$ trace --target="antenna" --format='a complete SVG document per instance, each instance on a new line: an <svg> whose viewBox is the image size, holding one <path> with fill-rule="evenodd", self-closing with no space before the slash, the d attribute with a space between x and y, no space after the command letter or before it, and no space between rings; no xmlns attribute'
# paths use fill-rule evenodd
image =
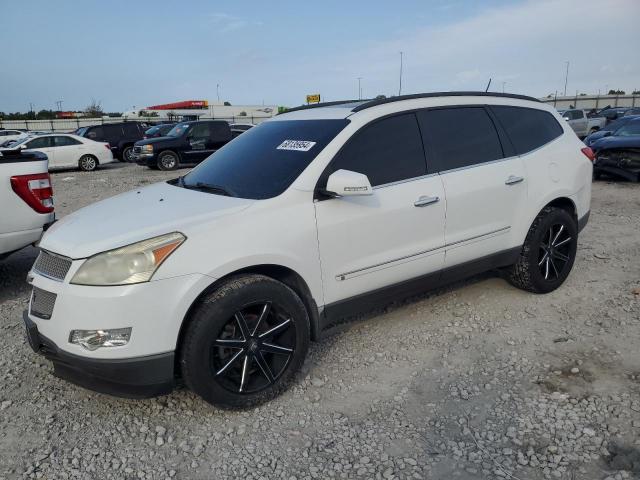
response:
<svg viewBox="0 0 640 480"><path fill-rule="evenodd" d="M492 79L490 78L485 90L485 93L488 92L489 89L491 84Z"/></svg>

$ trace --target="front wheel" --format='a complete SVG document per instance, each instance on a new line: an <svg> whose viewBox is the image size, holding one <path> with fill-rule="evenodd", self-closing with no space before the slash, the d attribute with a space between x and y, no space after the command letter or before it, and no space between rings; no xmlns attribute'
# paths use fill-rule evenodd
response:
<svg viewBox="0 0 640 480"><path fill-rule="evenodd" d="M516 287L536 293L547 293L556 289L565 281L571 270L575 259L577 248L578 229L576 220L566 210L554 207L546 207L535 219L529 230L518 261L508 270L508 280Z"/></svg>
<svg viewBox="0 0 640 480"><path fill-rule="evenodd" d="M83 171L89 172L95 170L97 167L97 162L96 158L90 155L83 155L79 160L79 168Z"/></svg>
<svg viewBox="0 0 640 480"><path fill-rule="evenodd" d="M165 171L172 170L176 169L178 165L178 159L177 154L171 151L166 151L159 154L157 162L158 168Z"/></svg>
<svg viewBox="0 0 640 480"><path fill-rule="evenodd" d="M277 280L261 275L243 275L231 278L205 297L192 313L180 350L180 362L183 379L188 387L209 403L224 408L245 408L267 401L281 393L288 385L303 362L308 350L310 337L309 317L302 301L294 291Z"/></svg>

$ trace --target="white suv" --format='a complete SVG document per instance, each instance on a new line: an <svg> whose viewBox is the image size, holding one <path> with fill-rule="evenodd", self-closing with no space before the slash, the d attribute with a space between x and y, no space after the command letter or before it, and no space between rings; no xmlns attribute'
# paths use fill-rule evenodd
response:
<svg viewBox="0 0 640 480"><path fill-rule="evenodd" d="M181 178L132 191L81 209L51 226L40 243L41 252L29 276L34 292L25 320L31 346L53 361L56 375L95 390L127 396L148 396L168 392L179 379L209 403L225 407L250 406L272 397L284 389L304 360L310 341L342 319L441 284L489 269L502 268L511 283L530 292L546 293L560 286L569 274L575 258L578 234L588 220L593 156L551 107L525 96L452 92L296 108L247 131Z"/></svg>

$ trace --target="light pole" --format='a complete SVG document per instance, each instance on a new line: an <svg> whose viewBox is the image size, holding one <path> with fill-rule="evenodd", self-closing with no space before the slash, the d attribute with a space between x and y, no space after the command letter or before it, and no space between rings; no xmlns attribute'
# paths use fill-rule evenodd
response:
<svg viewBox="0 0 640 480"><path fill-rule="evenodd" d="M506 83L504 80L502 83L502 93L505 93L505 87Z"/></svg>
<svg viewBox="0 0 640 480"><path fill-rule="evenodd" d="M566 98L567 92L567 87L569 68L569 61L566 61L566 71L565 78L564 95Z"/></svg>
<svg viewBox="0 0 640 480"><path fill-rule="evenodd" d="M400 63L399 82L399 91L398 95L400 96L401 95L402 87L402 83L403 63L403 53L404 52L400 51Z"/></svg>
<svg viewBox="0 0 640 480"><path fill-rule="evenodd" d="M220 85L219 82L216 86L217 100L218 104L220 101L219 89Z"/></svg>
<svg viewBox="0 0 640 480"><path fill-rule="evenodd" d="M362 98L361 81L362 77L357 77L358 83L358 97L360 101Z"/></svg>

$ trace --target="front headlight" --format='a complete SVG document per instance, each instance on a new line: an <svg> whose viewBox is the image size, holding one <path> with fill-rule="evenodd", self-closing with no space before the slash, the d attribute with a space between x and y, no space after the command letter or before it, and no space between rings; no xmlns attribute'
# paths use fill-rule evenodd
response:
<svg viewBox="0 0 640 480"><path fill-rule="evenodd" d="M71 280L71 284L101 286L134 284L149 281L157 269L167 257L185 241L186 237L178 231L146 240L130 245L98 254L86 260L79 269Z"/></svg>
<svg viewBox="0 0 640 480"><path fill-rule="evenodd" d="M153 153L153 145L149 144L145 145L144 144L141 148L141 151L144 153Z"/></svg>

